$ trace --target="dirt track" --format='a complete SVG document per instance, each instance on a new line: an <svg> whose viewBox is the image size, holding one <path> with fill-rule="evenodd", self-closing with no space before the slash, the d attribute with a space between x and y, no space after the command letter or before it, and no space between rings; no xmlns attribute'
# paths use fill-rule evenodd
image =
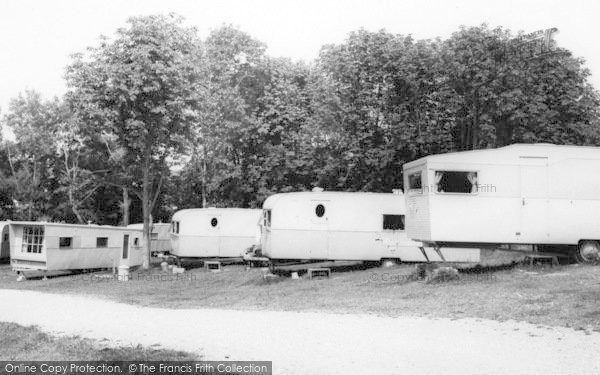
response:
<svg viewBox="0 0 600 375"><path fill-rule="evenodd" d="M0 290L0 320L27 325L36 325L47 332L110 340L114 344L148 345L159 344L163 347L201 353L206 360L272 360L275 374L332 374L337 373L418 374L585 374L600 373L600 333L586 333L565 328L538 327L525 323L467 319L454 320L407 317L396 318L368 315L258 311L239 311L208 309L178 310L140 307L91 298L11 290Z"/></svg>

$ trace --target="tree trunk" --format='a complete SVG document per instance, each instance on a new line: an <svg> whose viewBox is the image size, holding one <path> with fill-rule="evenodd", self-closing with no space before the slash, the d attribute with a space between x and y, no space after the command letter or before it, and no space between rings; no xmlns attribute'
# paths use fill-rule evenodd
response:
<svg viewBox="0 0 600 375"><path fill-rule="evenodd" d="M150 153L148 149L144 153L143 178L143 191L142 198L143 220L143 236L145 240L144 243L144 254L142 267L146 270L150 268L150 204L150 199L151 195L150 188Z"/></svg>
<svg viewBox="0 0 600 375"><path fill-rule="evenodd" d="M207 204L206 195L206 159L205 155L206 155L204 150L203 148L202 165L202 182L201 180L202 186L202 208L206 208Z"/></svg>
<svg viewBox="0 0 600 375"><path fill-rule="evenodd" d="M77 219L80 224L86 224L85 220L84 220L79 211L75 205L72 205L72 210L75 215L76 215Z"/></svg>
<svg viewBox="0 0 600 375"><path fill-rule="evenodd" d="M473 121L472 126L472 132L470 142L470 150L478 149L479 137L480 124L479 123L479 114L478 97L478 93L476 92L473 99L473 113L472 117Z"/></svg>
<svg viewBox="0 0 600 375"><path fill-rule="evenodd" d="M73 190L72 186L70 186L68 192L68 197L71 208L71 209L76 216L79 224L85 224L85 220L84 219L81 215L78 208L78 204L76 204L74 197Z"/></svg>
<svg viewBox="0 0 600 375"><path fill-rule="evenodd" d="M122 217L123 215L122 222L122 226L126 226L129 225L130 221L129 210L131 202L129 198L128 188L124 187L122 189Z"/></svg>

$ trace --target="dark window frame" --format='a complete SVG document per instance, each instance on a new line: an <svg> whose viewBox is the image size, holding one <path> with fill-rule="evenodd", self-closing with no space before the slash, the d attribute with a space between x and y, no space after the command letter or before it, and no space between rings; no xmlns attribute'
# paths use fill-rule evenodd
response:
<svg viewBox="0 0 600 375"><path fill-rule="evenodd" d="M272 219L272 210L270 209L267 209L263 210L263 225L268 228L271 227Z"/></svg>
<svg viewBox="0 0 600 375"><path fill-rule="evenodd" d="M478 171L466 171L444 170L436 170L434 173L434 181L440 179L439 182L435 182L435 190L437 194L449 194L470 195L478 194L478 179L479 175ZM438 173L442 173L441 177L438 177ZM474 178L475 183L470 182Z"/></svg>
<svg viewBox="0 0 600 375"><path fill-rule="evenodd" d="M69 248L73 248L73 237L59 237L59 248L64 249Z"/></svg>
<svg viewBox="0 0 600 375"><path fill-rule="evenodd" d="M412 193L423 193L423 175L422 171L419 171L411 173L408 176L408 191Z"/></svg>
<svg viewBox="0 0 600 375"><path fill-rule="evenodd" d="M405 215L391 214L383 214L383 219L382 226L383 230L398 231L405 231Z"/></svg>
<svg viewBox="0 0 600 375"><path fill-rule="evenodd" d="M96 248L107 248L108 246L108 237L96 237Z"/></svg>

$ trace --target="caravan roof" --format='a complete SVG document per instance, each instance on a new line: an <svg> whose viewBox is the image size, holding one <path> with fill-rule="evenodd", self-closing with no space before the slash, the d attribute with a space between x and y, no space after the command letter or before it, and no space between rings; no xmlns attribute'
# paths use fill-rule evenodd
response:
<svg viewBox="0 0 600 375"><path fill-rule="evenodd" d="M37 225L56 226L60 227L61 226L71 228L101 228L115 230L130 231L138 228L120 227L107 225L87 224L76 224L60 223L41 221L10 221L5 224L20 225Z"/></svg>
<svg viewBox="0 0 600 375"><path fill-rule="evenodd" d="M207 208L197 208L183 209L176 212L173 216L173 218L177 218L179 220L194 218L198 217L200 215L208 215L221 214L225 213L229 215L244 214L252 211L252 209L240 208L220 208L211 207Z"/></svg>
<svg viewBox="0 0 600 375"><path fill-rule="evenodd" d="M572 158L600 159L600 148L591 146L581 146L559 145L541 143L537 144L515 144L495 149L489 149L466 151L454 152L427 156L408 163L404 164L404 170L426 163L459 163L463 162L471 164L518 164L518 157L546 157L559 159Z"/></svg>
<svg viewBox="0 0 600 375"><path fill-rule="evenodd" d="M357 192L345 192L323 191L316 192L295 192L275 194L266 199L263 205L263 209L267 209L272 207L278 203L283 201L302 200L310 201L315 200L336 200L334 201L350 204L360 204L366 201L370 202L389 203L389 197L393 195L392 193ZM402 196L403 195L397 194L399 204L402 208L404 206Z"/></svg>

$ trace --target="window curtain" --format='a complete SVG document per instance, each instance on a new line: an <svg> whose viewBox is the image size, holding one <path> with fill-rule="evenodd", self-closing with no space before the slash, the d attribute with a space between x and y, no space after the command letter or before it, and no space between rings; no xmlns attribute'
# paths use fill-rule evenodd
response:
<svg viewBox="0 0 600 375"><path fill-rule="evenodd" d="M477 193L478 189L478 181L477 172L470 172L467 174L467 178L468 180L472 185L471 189L471 193Z"/></svg>
<svg viewBox="0 0 600 375"><path fill-rule="evenodd" d="M434 183L436 187L437 192L441 192L443 191L439 185L443 176L443 172L437 171L435 173L434 179Z"/></svg>

